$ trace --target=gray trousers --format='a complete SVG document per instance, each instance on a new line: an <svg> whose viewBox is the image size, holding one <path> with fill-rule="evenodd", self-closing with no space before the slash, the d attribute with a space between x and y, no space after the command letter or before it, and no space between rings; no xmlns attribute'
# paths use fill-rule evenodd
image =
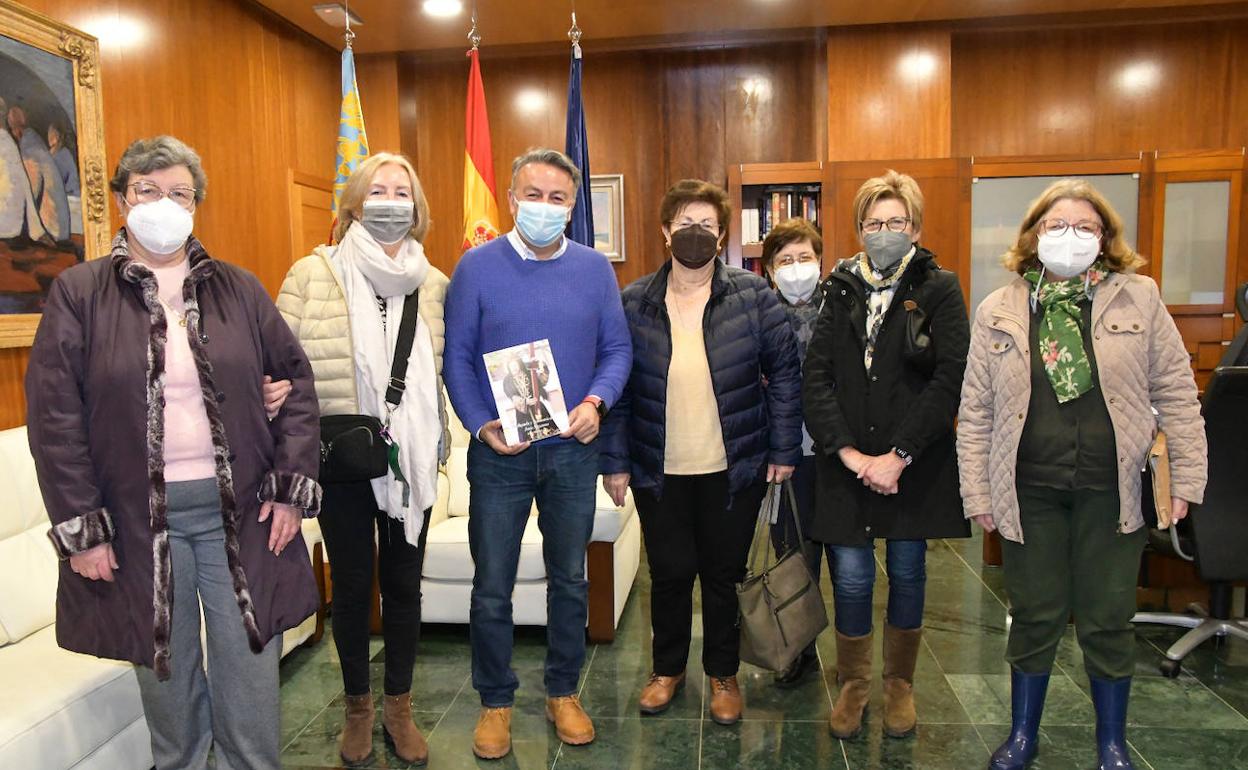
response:
<svg viewBox="0 0 1248 770"><path fill-rule="evenodd" d="M226 557L220 502L215 479L169 483L168 488L168 515L174 591L170 649L171 679L161 683L150 668L138 667L137 674L156 767L196 770L209 767L209 753L212 749L217 770L274 769L280 766L280 705L278 668L281 645L280 636L274 637L259 656L251 652L237 604ZM205 674L200 632L200 603L206 628L207 670Z"/></svg>

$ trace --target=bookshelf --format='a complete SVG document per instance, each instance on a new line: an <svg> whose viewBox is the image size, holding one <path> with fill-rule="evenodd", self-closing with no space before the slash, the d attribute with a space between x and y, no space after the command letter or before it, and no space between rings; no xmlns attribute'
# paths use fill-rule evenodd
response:
<svg viewBox="0 0 1248 770"><path fill-rule="evenodd" d="M805 216L813 220L826 238L828 234L824 224L830 221L830 196L824 193L832 189L826 178L830 167L822 161L809 162L734 164L728 167L728 193L734 212L730 223L727 247L727 259L729 264L761 272L757 262L762 252L762 240L769 228L791 216Z"/></svg>

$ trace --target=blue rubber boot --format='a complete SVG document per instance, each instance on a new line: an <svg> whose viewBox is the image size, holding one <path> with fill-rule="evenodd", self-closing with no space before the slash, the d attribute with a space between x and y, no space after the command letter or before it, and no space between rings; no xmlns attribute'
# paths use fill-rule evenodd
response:
<svg viewBox="0 0 1248 770"><path fill-rule="evenodd" d="M1050 672L1029 675L1013 668L1011 678L1012 702L1012 728L1009 738L992 754L988 770L1023 770L1038 752L1038 731L1050 677Z"/></svg>
<svg viewBox="0 0 1248 770"><path fill-rule="evenodd" d="M1125 738L1125 728L1131 682L1131 677L1113 680L1090 677L1091 691L1096 714L1096 735L1100 770L1134 770Z"/></svg>

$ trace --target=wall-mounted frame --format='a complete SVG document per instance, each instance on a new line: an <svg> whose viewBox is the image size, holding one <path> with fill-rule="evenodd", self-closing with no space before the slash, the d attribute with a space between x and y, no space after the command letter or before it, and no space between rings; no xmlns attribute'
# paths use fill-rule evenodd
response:
<svg viewBox="0 0 1248 770"><path fill-rule="evenodd" d="M76 263L106 254L109 236L98 41L90 35L6 0L0 0L0 189L0 347L27 346L32 342L50 284L61 271Z"/></svg>
<svg viewBox="0 0 1248 770"><path fill-rule="evenodd" d="M605 175L592 175L590 183L590 196L593 213L595 249L601 252L612 262L625 262L624 219L624 174L607 174Z"/></svg>

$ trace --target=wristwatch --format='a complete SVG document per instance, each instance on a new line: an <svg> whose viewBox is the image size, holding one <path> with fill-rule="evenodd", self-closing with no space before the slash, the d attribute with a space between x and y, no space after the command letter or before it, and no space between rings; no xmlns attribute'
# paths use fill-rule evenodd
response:
<svg viewBox="0 0 1248 770"><path fill-rule="evenodd" d="M584 399L582 403L589 403L594 406L599 416L600 420L606 417L608 410L602 398L594 395L589 395Z"/></svg>
<svg viewBox="0 0 1248 770"><path fill-rule="evenodd" d="M894 446L891 451L903 461L906 466L911 465L914 459L913 455L907 451Z"/></svg>

